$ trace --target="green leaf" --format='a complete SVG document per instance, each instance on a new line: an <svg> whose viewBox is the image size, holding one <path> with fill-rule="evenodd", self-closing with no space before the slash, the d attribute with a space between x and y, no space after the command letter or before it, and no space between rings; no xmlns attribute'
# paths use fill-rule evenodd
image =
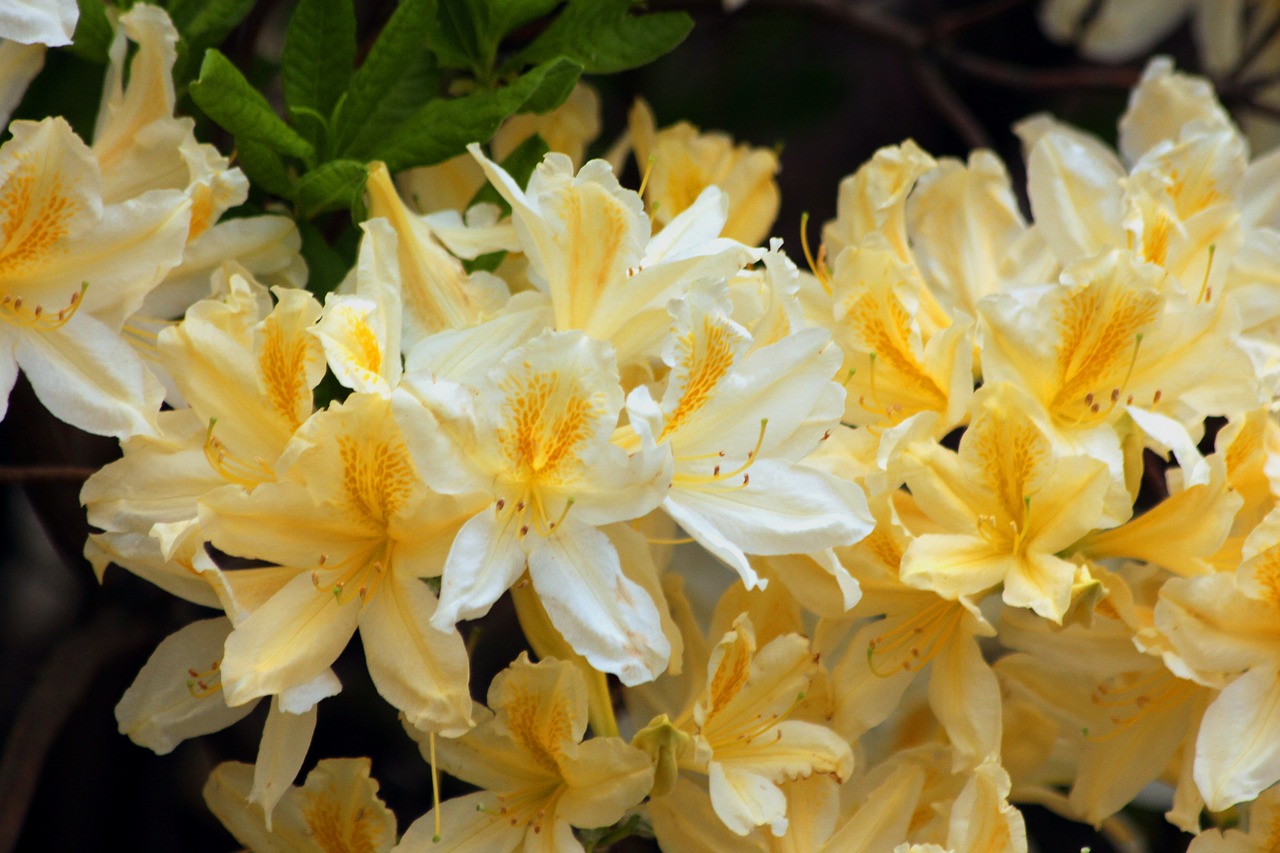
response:
<svg viewBox="0 0 1280 853"><path fill-rule="evenodd" d="M253 185L282 198L293 198L293 182L288 170L279 154L268 146L248 139L240 139L237 143L237 163Z"/></svg>
<svg viewBox="0 0 1280 853"><path fill-rule="evenodd" d="M547 15L559 4L560 0L438 0L437 19L431 33L431 46L445 63L455 67L471 68L481 80L492 77L494 61L502 39L516 28Z"/></svg>
<svg viewBox="0 0 1280 853"><path fill-rule="evenodd" d="M111 24L107 17L103 0L78 0L79 15L70 52L81 58L92 62L104 64L109 60L108 51L113 38L113 32Z"/></svg>
<svg viewBox="0 0 1280 853"><path fill-rule="evenodd" d="M235 27L242 22L254 5L255 0L171 0L167 11L181 37L178 47L178 57L172 74L180 86L194 76L196 58L201 57L207 48L221 44Z"/></svg>
<svg viewBox="0 0 1280 853"><path fill-rule="evenodd" d="M481 32L486 25L488 16L488 0L478 0L473 4L463 0L437 0L436 20L432 24L428 34L433 52L449 67L474 69L478 76L488 75L493 61L485 62Z"/></svg>
<svg viewBox="0 0 1280 853"><path fill-rule="evenodd" d="M275 151L309 161L313 154L313 147L279 118L263 96L226 57L212 48L206 52L199 79L190 86L190 94L198 106L213 120L236 136L238 141L246 140L263 144Z"/></svg>
<svg viewBox="0 0 1280 853"><path fill-rule="evenodd" d="M521 63L543 62L557 56L570 58L582 65L585 73L615 73L647 64L673 49L687 36L693 25L692 19L682 11L639 15L632 15L632 0L570 0L563 12L531 43L507 64L515 68Z"/></svg>
<svg viewBox="0 0 1280 853"><path fill-rule="evenodd" d="M283 49L281 73L285 103L291 111L302 109L313 111L327 120L351 80L356 54L356 20L351 0L301 0L290 18Z"/></svg>
<svg viewBox="0 0 1280 853"><path fill-rule="evenodd" d="M367 176L367 168L365 163L353 160L333 160L302 176L297 183L295 199L300 211L305 217L310 218L320 213L349 207L363 189Z"/></svg>
<svg viewBox="0 0 1280 853"><path fill-rule="evenodd" d="M373 122L381 123L385 118L382 102L397 85L407 70L420 75L423 68L427 34L436 13L435 0L402 0L374 44L363 64L353 75L334 119L335 151L350 154L351 142ZM432 91L422 92L415 109L436 94ZM379 132L388 132L390 128L382 128Z"/></svg>
<svg viewBox="0 0 1280 853"><path fill-rule="evenodd" d="M581 67L572 61L558 59L533 69L509 86L495 90L481 90L460 98L432 101L403 123L393 136L378 148L377 158L384 160L392 172L415 166L430 165L441 162L464 151L468 143L489 140L503 119L515 113L529 109L534 105L542 109L561 102L567 97L581 73Z"/></svg>
<svg viewBox="0 0 1280 853"><path fill-rule="evenodd" d="M543 159L550 149L540 135L535 134L523 142L504 159L500 165L522 188L526 187L534 170ZM498 206L505 215L510 213L510 205L490 183L486 182L468 203L467 208L479 203L489 203Z"/></svg>
<svg viewBox="0 0 1280 853"><path fill-rule="evenodd" d="M436 97L439 90L439 73L432 54L422 49L410 59L390 87L382 92L360 126L348 130L346 139L341 148L335 149L338 156L367 160L376 159L374 152L403 122Z"/></svg>

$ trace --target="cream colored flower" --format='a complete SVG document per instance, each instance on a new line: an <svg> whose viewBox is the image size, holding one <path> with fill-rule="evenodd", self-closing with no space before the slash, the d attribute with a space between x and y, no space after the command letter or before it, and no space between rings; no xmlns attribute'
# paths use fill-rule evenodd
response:
<svg viewBox="0 0 1280 853"><path fill-rule="evenodd" d="M754 350L748 332L729 317L728 295L723 287L691 286L684 298L671 301L672 324L663 358L671 369L660 403L644 385L628 397L629 422L643 447L669 447L675 459L674 475L662 507L682 528L737 571L749 588L761 583L745 554L781 555L816 552L857 541L873 526L860 488L800 463L837 426L843 392L832 379L840 355L820 329L805 329ZM856 602L856 584L846 583L845 607Z"/></svg>
<svg viewBox="0 0 1280 853"><path fill-rule="evenodd" d="M289 788L276 811L273 824L267 822L260 808L250 802L249 791L252 781L252 767L230 761L215 768L204 788L204 798L210 809L236 838L253 853L327 853L358 850L370 853L387 853L396 841L396 821L394 815L377 795L379 784L370 777L370 761L366 758L321 760L308 776L304 786Z"/></svg>
<svg viewBox="0 0 1280 853"><path fill-rule="evenodd" d="M227 483L250 489L275 478L275 465L295 431L313 413L312 390L325 373L321 344L309 332L321 308L307 291L277 289L275 307L268 292L242 270L228 266L214 280L217 295L193 305L181 322L161 333L155 353L170 369L175 392L188 406L158 414L159 435L138 435L123 442L123 458L107 465L90 477L80 494L91 525L103 532L91 534L85 553L100 578L111 561L177 595L208 606L220 606L204 572L216 568L204 550L204 538L199 530L197 500Z"/></svg>
<svg viewBox="0 0 1280 853"><path fill-rule="evenodd" d="M666 303L698 278L727 278L762 254L735 241L719 237L727 211L724 194L711 186L658 234L651 237L651 226L639 195L620 186L608 163L593 159L574 174L570 160L563 155L549 154L535 171L524 191L510 176L473 146L471 150L496 188L510 204L532 283L550 297L556 331L579 330L614 347L620 368L656 356L667 326Z"/></svg>
<svg viewBox="0 0 1280 853"><path fill-rule="evenodd" d="M10 128L14 136L0 150L0 388L6 399L20 366L42 401L54 415L86 431L120 437L153 432L162 389L119 334L124 319L181 258L190 215L190 203L178 192L159 192L118 204L103 203L101 173L91 153L62 118L49 118L39 123L15 122Z"/></svg>
<svg viewBox="0 0 1280 853"><path fill-rule="evenodd" d="M359 627L371 676L380 693L418 727L457 732L470 727L467 656L458 632L433 625L436 599L423 579L440 574L447 544L475 504L429 493L409 453L404 433L392 416L390 403L377 395L354 394L344 403L312 416L293 438L274 482L260 484L250 492L233 485L208 494L200 502L200 523L215 546L229 554L268 561L275 567L224 571L229 613L241 613L228 640L220 673L229 705L280 692L314 679L336 659Z"/></svg>
<svg viewBox="0 0 1280 853"><path fill-rule="evenodd" d="M653 784L653 767L646 755L615 737L596 737L583 741L587 715L586 687L578 671L570 664L552 659L531 663L523 652L506 670L495 677L487 695L492 714L477 705L478 726L458 739L434 739L434 758L448 773L481 788L479 792L447 801L441 808L414 821L396 849L402 853L491 850L560 853L583 850L572 829L610 826L644 798ZM432 748L420 732L410 730L425 758L432 761Z"/></svg>
<svg viewBox="0 0 1280 853"><path fill-rule="evenodd" d="M637 99L629 114L629 131L640 171L647 176L644 186L646 205L658 231L693 204L707 186L718 186L729 197L729 211L721 235L752 246L761 245L769 235L780 206L780 193L775 177L779 169L778 157L774 151L736 143L726 133L702 132L686 121L658 130L653 113L645 101Z"/></svg>
<svg viewBox="0 0 1280 853"><path fill-rule="evenodd" d="M931 443L914 443L908 451L913 463L906 471L907 484L920 509L942 532L922 532L911 543L902 558L901 577L906 584L934 591L948 599L977 595L1002 583L1004 601L1012 606L1029 607L1044 617L1060 622L1069 607L1078 566L1058 555L1100 523L1110 478L1106 465L1089 457L1060 454L1029 415L1027 397L1011 384L987 384L974 398L974 419L962 439L958 454Z"/></svg>
<svg viewBox="0 0 1280 853"><path fill-rule="evenodd" d="M79 9L75 0L13 0L6 3L0 11L0 39L7 39L26 44L39 43L53 47L69 45L78 21Z"/></svg>
<svg viewBox="0 0 1280 853"><path fill-rule="evenodd" d="M788 827L786 798L778 785L785 780L809 777L813 774L830 774L839 782L849 777L854 759L847 743L827 727L813 722L787 718L804 699L818 662L804 638L796 634L781 635L758 650L750 618L743 614L710 652L705 689L691 711L690 744L680 757L680 766L708 775L712 807L726 826L741 837L757 826L768 826L775 837L786 834Z"/></svg>
<svg viewBox="0 0 1280 853"><path fill-rule="evenodd" d="M480 617L528 569L536 592L564 639L599 670L617 673L626 684L650 680L666 667L670 649L660 625L658 612L649 594L622 573L617 553L601 526L644 516L659 503L670 480L670 454L664 449L643 450L630 456L608 442L623 402L611 347L576 332L546 332L505 355L475 390L442 381L423 391L439 427L421 435L420 468L433 489L446 494L482 496L487 508L469 518L453 543L442 577L441 604L432 623L445 631L461 619ZM417 401L399 406L422 407Z"/></svg>

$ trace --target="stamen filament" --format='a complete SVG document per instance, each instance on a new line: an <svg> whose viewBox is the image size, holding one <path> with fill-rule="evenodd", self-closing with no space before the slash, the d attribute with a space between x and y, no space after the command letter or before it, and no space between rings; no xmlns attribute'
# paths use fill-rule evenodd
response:
<svg viewBox="0 0 1280 853"><path fill-rule="evenodd" d="M804 256L811 271L823 287L828 296L834 291L822 256L816 261L811 251L807 234L807 229L809 218L809 212L802 212L800 226L800 239Z"/></svg>

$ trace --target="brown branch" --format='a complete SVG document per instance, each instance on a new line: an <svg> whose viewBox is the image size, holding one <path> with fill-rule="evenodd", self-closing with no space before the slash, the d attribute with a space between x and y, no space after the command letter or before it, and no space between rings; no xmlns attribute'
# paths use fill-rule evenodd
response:
<svg viewBox="0 0 1280 853"><path fill-rule="evenodd" d="M0 853L10 853L16 846L47 755L57 736L81 702L102 667L139 643L147 634L144 626L116 611L103 611L87 624L69 635L56 645L41 668L36 681L23 700L0 757Z"/></svg>
<svg viewBox="0 0 1280 853"><path fill-rule="evenodd" d="M957 50L946 50L943 57L951 66L972 77L1009 88L1025 91L1039 91L1057 89L1102 88L1128 90L1137 84L1141 76L1137 70L1125 67L1085 66L1050 69L1038 69L992 59Z"/></svg>
<svg viewBox="0 0 1280 853"><path fill-rule="evenodd" d="M913 63L913 68L925 94L948 122L970 148L991 148L992 144L988 134L981 123L933 63L924 59Z"/></svg>
<svg viewBox="0 0 1280 853"><path fill-rule="evenodd" d="M28 466L0 466L0 484L19 484L41 482L83 482L98 470L85 466L57 465L30 465Z"/></svg>
<svg viewBox="0 0 1280 853"><path fill-rule="evenodd" d="M1029 1L1030 0L988 0L988 2L975 4L940 16L938 22L931 28L936 38L944 39L993 19Z"/></svg>

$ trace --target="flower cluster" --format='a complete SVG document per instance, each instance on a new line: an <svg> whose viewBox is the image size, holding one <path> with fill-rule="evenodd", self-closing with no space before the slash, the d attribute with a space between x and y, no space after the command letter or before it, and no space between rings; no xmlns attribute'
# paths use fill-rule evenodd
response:
<svg viewBox="0 0 1280 853"><path fill-rule="evenodd" d="M910 141L883 149L839 185L838 209L803 271L767 236L778 207L777 156L683 124L661 129L643 102L632 109L630 137L641 188L619 183L627 152L582 162L600 126L596 96L582 84L557 110L508 120L488 150L394 176L382 162L369 166L357 263L323 302L308 288L296 228L284 215L220 219L246 195L247 179L173 111L174 28L163 11L140 3L120 18L94 143L87 146L62 119L14 123L0 155L0 315L8 390L21 368L50 412L80 428L120 438L122 456L89 478L81 495L93 532L84 551L100 575L112 563L219 615L187 626L161 643L116 708L121 731L158 753L241 720L264 698L270 706L256 763L220 765L204 790L210 809L250 849L575 850L630 832L651 832L664 850L1027 851L1020 802L1103 827L1154 780L1174 786L1168 820L1195 836L1194 851L1270 849L1280 771L1280 428L1271 412L1280 390L1280 154L1256 158L1205 82L1152 61L1120 120L1118 149L1043 115L1021 122L1032 221L1021 213L1006 168L990 151L939 161ZM343 689L332 667L358 630L371 679L430 763L478 790L435 805L400 834L364 759L322 759L299 788L321 703ZM488 684L472 683L469 640L502 597L510 597L529 648ZM502 163L533 134L552 145L525 181Z"/></svg>

